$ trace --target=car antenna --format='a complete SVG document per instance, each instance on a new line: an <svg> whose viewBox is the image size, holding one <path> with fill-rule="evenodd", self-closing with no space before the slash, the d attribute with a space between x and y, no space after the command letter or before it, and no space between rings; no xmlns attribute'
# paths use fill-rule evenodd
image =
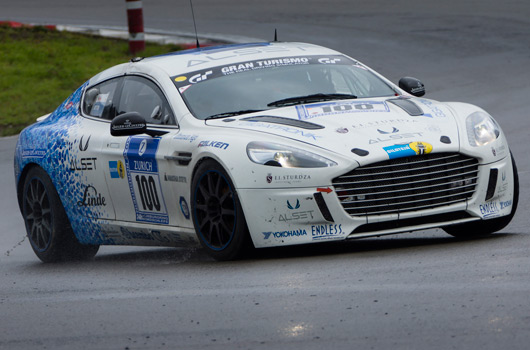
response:
<svg viewBox="0 0 530 350"><path fill-rule="evenodd" d="M200 44L199 43L197 31L195 18L194 16L194 12L192 2L192 0L190 0L190 6L191 8L193 21L194 25L196 40L196 47L199 48L200 48Z"/></svg>
<svg viewBox="0 0 530 350"><path fill-rule="evenodd" d="M274 36L274 40L272 41L277 42L278 41L277 38L277 29L275 28Z"/></svg>

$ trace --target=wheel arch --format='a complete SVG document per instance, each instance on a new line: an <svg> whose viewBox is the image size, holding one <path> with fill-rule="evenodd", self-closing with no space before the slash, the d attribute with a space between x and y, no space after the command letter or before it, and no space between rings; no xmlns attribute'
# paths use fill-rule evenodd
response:
<svg viewBox="0 0 530 350"><path fill-rule="evenodd" d="M236 259L244 255L249 249L253 248L253 242L248 230L248 226L245 213L239 197L231 174L224 163L214 157L205 155L194 164L190 189L190 194L191 212L195 229L199 240L202 245L215 260L229 260ZM207 193L210 193L206 197L200 196L195 197L195 190L203 180L202 174L208 174L210 173L217 173L217 184L214 189L208 185ZM225 240L227 234L220 234L219 228L216 229L211 227L228 227L225 225L220 225L218 220L223 221L222 215L230 216L233 220L229 220L228 231L232 228L229 239ZM219 195L224 185L220 186L218 185L221 180L229 186L231 193L230 197ZM229 207L227 213L221 214L222 203L228 199L226 198L232 198L233 207ZM200 222L214 223L205 230L211 234L205 236L202 232L203 227ZM194 202L204 206L199 210L203 213L199 215L196 211ZM209 202L211 198L217 198L213 203ZM218 240L215 239L215 233L216 231ZM213 210L209 210L212 205ZM207 211L204 207L208 206ZM220 198L224 198L221 202Z"/></svg>
<svg viewBox="0 0 530 350"><path fill-rule="evenodd" d="M38 167L42 168L39 164L32 162L30 162L24 166L18 179L17 188L17 198L20 211L22 212L23 208L22 207L23 196L24 190L24 184L26 180L27 175L32 168Z"/></svg>
<svg viewBox="0 0 530 350"><path fill-rule="evenodd" d="M228 173L233 183L233 177L231 172L224 162L222 162L219 158L214 156L214 155L209 154L205 154L201 156L201 157L194 165L191 175L190 182L190 187L192 182L200 165L206 161L210 160L215 162L222 166L224 170ZM237 188L235 183L234 182L234 187L236 187Z"/></svg>

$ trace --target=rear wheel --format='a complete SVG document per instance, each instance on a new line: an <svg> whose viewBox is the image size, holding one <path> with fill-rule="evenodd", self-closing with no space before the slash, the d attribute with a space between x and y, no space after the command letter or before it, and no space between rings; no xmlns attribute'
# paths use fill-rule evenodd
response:
<svg viewBox="0 0 530 350"><path fill-rule="evenodd" d="M248 230L239 199L235 190L234 186L227 173L220 164L212 160L208 160L201 163L198 167L192 182L192 212L195 229L202 246L207 250L209 254L217 260L232 260L242 256L246 249L251 248Z"/></svg>
<svg viewBox="0 0 530 350"><path fill-rule="evenodd" d="M511 221L516 211L518 203L519 193L519 182L517 168L513 156L511 156L514 176L514 193L512 201L512 209L509 215L493 219L480 221L481 222L473 222L465 224L449 226L443 228L445 232L455 237L464 238L468 238L484 236L491 234L500 230L507 226Z"/></svg>
<svg viewBox="0 0 530 350"><path fill-rule="evenodd" d="M94 245L83 245L79 243L72 230L68 219L59 197L51 180L45 171L39 167L34 167L28 173L25 180L23 190L23 202L22 209L28 238L35 253L43 262L52 262L70 260L82 260L92 258L97 252L100 246Z"/></svg>

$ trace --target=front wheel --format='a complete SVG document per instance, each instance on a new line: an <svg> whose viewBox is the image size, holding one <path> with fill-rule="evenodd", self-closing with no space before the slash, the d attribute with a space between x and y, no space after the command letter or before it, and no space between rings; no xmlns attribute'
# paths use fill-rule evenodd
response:
<svg viewBox="0 0 530 350"><path fill-rule="evenodd" d="M212 160L206 160L199 165L192 182L191 191L192 215L196 232L201 244L215 260L232 260L240 257L251 245L245 218L234 186L227 173L220 164Z"/></svg>
<svg viewBox="0 0 530 350"><path fill-rule="evenodd" d="M519 197L519 182L517 169L515 161L512 155L511 159L514 177L514 191L512 203L512 209L509 215L493 219L480 221L481 222L473 222L465 224L444 227L443 230L454 237L465 238L471 238L475 237L486 236L502 229L510 223L516 211Z"/></svg>
<svg viewBox="0 0 530 350"><path fill-rule="evenodd" d="M71 260L82 260L92 258L97 252L100 246L94 245L83 245L79 243L72 230L68 219L58 194L48 174L41 167L35 167L30 169L25 179L23 190L23 202L22 209L28 238L35 253L43 262L51 262Z"/></svg>

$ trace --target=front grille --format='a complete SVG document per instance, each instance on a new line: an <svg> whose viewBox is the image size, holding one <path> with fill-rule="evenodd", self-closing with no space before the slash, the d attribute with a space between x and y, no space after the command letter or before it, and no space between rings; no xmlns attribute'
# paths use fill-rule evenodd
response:
<svg viewBox="0 0 530 350"><path fill-rule="evenodd" d="M372 164L358 168L334 179L333 184L343 208L352 216L358 216L399 213L442 206L465 201L473 196L478 176L478 162L475 158L453 153L435 153L394 159Z"/></svg>

